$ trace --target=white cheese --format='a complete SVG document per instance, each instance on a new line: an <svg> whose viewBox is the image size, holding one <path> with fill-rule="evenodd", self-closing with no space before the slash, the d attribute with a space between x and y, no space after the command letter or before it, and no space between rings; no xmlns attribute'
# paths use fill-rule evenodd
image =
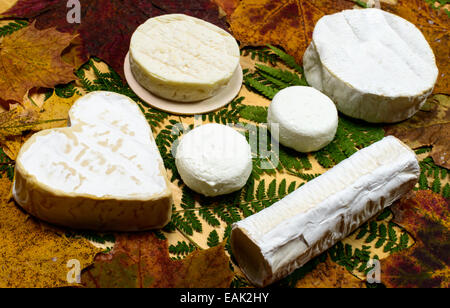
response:
<svg viewBox="0 0 450 308"><path fill-rule="evenodd" d="M387 137L382 140L356 153L319 177L307 183L272 206L233 225L231 240L232 250L241 268L252 283L258 286L264 286L284 277L346 237L366 221L390 205L414 187L421 173L415 153L395 137Z"/></svg>
<svg viewBox="0 0 450 308"><path fill-rule="evenodd" d="M315 89L310 87L295 86L284 89L277 93L269 107L268 112L268 118L269 128L278 125L279 138L279 142L285 146L292 148L300 152L310 152L319 150L327 145L334 139L338 125L338 114L335 105L327 96Z"/></svg>
<svg viewBox="0 0 450 308"><path fill-rule="evenodd" d="M35 134L22 146L16 162L13 195L18 204L33 215L43 220L60 225L77 228L114 231L135 231L162 227L169 222L171 216L172 196L162 160L153 138L151 129L144 116L135 102L125 96L108 92L94 92L76 100L69 113L71 127L45 130Z"/></svg>
<svg viewBox="0 0 450 308"><path fill-rule="evenodd" d="M212 24L196 18L180 14L171 14L152 18L137 28L131 39L130 48L130 63L133 74L137 81L145 88L151 92L163 98L175 101L184 102L200 101L213 96L223 87L227 85L239 65L240 54L239 47L235 39L227 32Z"/></svg>
<svg viewBox="0 0 450 308"><path fill-rule="evenodd" d="M336 14L325 16L318 21L314 29L312 42L305 53L303 60L306 78L309 84L329 96L337 105L338 110L349 116L375 123L388 123L402 121L412 116L419 110L433 90L438 76L438 70L433 52L420 30L410 22L390 13L377 9L359 9L355 10L346 10Z"/></svg>
<svg viewBox="0 0 450 308"><path fill-rule="evenodd" d="M228 126L217 124L208 124L197 127L183 136L176 150L176 163L177 169L184 183L191 189L206 196L215 196L222 195L234 192L242 188L246 183L252 171L252 157L251 148L244 136L232 128Z"/></svg>

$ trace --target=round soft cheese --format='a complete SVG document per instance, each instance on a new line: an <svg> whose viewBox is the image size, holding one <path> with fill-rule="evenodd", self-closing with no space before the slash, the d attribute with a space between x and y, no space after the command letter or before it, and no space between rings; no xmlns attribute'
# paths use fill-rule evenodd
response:
<svg viewBox="0 0 450 308"><path fill-rule="evenodd" d="M151 92L165 99L182 102L200 101L213 96L223 87L227 85L234 73L239 68L240 51L237 42L229 33L214 25L200 19L181 14L171 14L152 18L137 28L131 39L130 48L130 64L133 75L142 86Z"/></svg>
<svg viewBox="0 0 450 308"><path fill-rule="evenodd" d="M268 121L271 132L274 138L278 139L281 144L300 152L309 152L316 151L326 146L334 139L338 124L338 114L334 103L326 95L311 87L295 86L284 89L277 93L269 107L268 114Z"/></svg>
<svg viewBox="0 0 450 308"><path fill-rule="evenodd" d="M419 29L405 19L378 9L359 9L357 10L346 10L336 14L325 16L319 20L314 29L312 42L305 53L303 60L306 78L309 84L329 96L337 105L338 110L349 116L374 123L391 123L404 120L412 116L419 110L433 90L438 76L438 70L433 52Z"/></svg>
<svg viewBox="0 0 450 308"><path fill-rule="evenodd" d="M244 136L232 128L228 126L217 124L208 124L197 127L183 136L176 150L176 164L179 174L186 185L191 189L206 196L215 196L222 195L234 192L242 188L246 183L252 171L252 157L251 148Z"/></svg>

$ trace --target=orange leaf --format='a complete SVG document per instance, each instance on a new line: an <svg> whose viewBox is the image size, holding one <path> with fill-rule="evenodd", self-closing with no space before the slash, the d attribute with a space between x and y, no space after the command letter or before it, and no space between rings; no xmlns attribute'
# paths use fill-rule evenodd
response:
<svg viewBox="0 0 450 308"><path fill-rule="evenodd" d="M222 288L229 287L234 276L229 267L229 258L225 253L223 245L206 250L196 251L183 260L170 260L167 240L160 240L155 237L152 232L138 234L120 235L116 238L116 243L113 251L109 254L100 255L92 268L82 274L82 284L88 287L107 288L156 288L168 287L183 288Z"/></svg>
<svg viewBox="0 0 450 308"><path fill-rule="evenodd" d="M5 101L12 101L22 102L24 96L30 89L40 87L51 88L58 84L62 84L67 83L75 79L72 66L62 61L61 57L61 53L75 37L74 35L66 34L57 31L53 28L41 31L36 29L34 23L29 26L18 31L9 36L5 37L0 44L0 98Z"/></svg>
<svg viewBox="0 0 450 308"><path fill-rule="evenodd" d="M301 64L303 55L311 40L313 31L316 23L322 16L338 12L342 10L351 8L355 5L352 1L340 0L284 0L280 1L264 0L242 0L239 5L231 16L230 21L231 29L235 37L244 45L251 45L256 46L270 44L278 45L284 48L287 52L295 57Z"/></svg>

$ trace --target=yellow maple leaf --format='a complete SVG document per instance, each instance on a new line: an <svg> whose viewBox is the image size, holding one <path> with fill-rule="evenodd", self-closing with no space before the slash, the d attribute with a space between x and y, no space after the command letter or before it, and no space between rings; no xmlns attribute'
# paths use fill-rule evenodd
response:
<svg viewBox="0 0 450 308"><path fill-rule="evenodd" d="M59 32L54 28L43 30L36 30L34 23L6 37L0 42L0 99L4 101L14 101L21 102L25 95L30 89L39 87L50 88L58 84L62 84L67 83L75 79L73 72L74 67L66 63L61 59L61 55L64 50L76 36Z"/></svg>

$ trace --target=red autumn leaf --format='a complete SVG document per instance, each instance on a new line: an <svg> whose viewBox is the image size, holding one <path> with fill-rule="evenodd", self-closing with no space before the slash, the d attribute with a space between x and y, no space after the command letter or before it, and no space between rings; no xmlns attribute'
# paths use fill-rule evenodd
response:
<svg viewBox="0 0 450 308"><path fill-rule="evenodd" d="M172 1L162 0L131 0L127 1L115 0L94 0L81 2L81 23L69 23L66 16L70 10L67 6L67 0L20 0L17 4L2 15L17 18L28 18L36 21L37 29L44 29L55 26L59 31L79 34L83 41L81 55L86 61L89 56L97 56L111 65L113 69L123 76L123 62L129 47L130 38L135 29L149 18L163 14L182 13L203 19L223 28L227 28L225 20L220 18L217 5L209 0L198 0L194 1L186 0Z"/></svg>
<svg viewBox="0 0 450 308"><path fill-rule="evenodd" d="M169 256L167 240L159 240L150 232L138 234L120 235L116 238L116 243L112 253L100 255L96 258L94 266L82 274L82 284L87 287L108 288L194 288L222 288L229 287L234 276L229 266L229 258L225 253L223 244L207 250L196 251L183 260L172 260Z"/></svg>
<svg viewBox="0 0 450 308"><path fill-rule="evenodd" d="M394 214L394 222L406 228L412 235L416 241L413 247L390 256L381 263L382 273L381 278L383 283L389 287L405 287L409 288L414 287L426 288L433 287L450 287L450 257L449 253L450 245L449 218L449 202L440 195L428 190L426 191L418 191L412 197L404 199L392 206L392 210Z"/></svg>

